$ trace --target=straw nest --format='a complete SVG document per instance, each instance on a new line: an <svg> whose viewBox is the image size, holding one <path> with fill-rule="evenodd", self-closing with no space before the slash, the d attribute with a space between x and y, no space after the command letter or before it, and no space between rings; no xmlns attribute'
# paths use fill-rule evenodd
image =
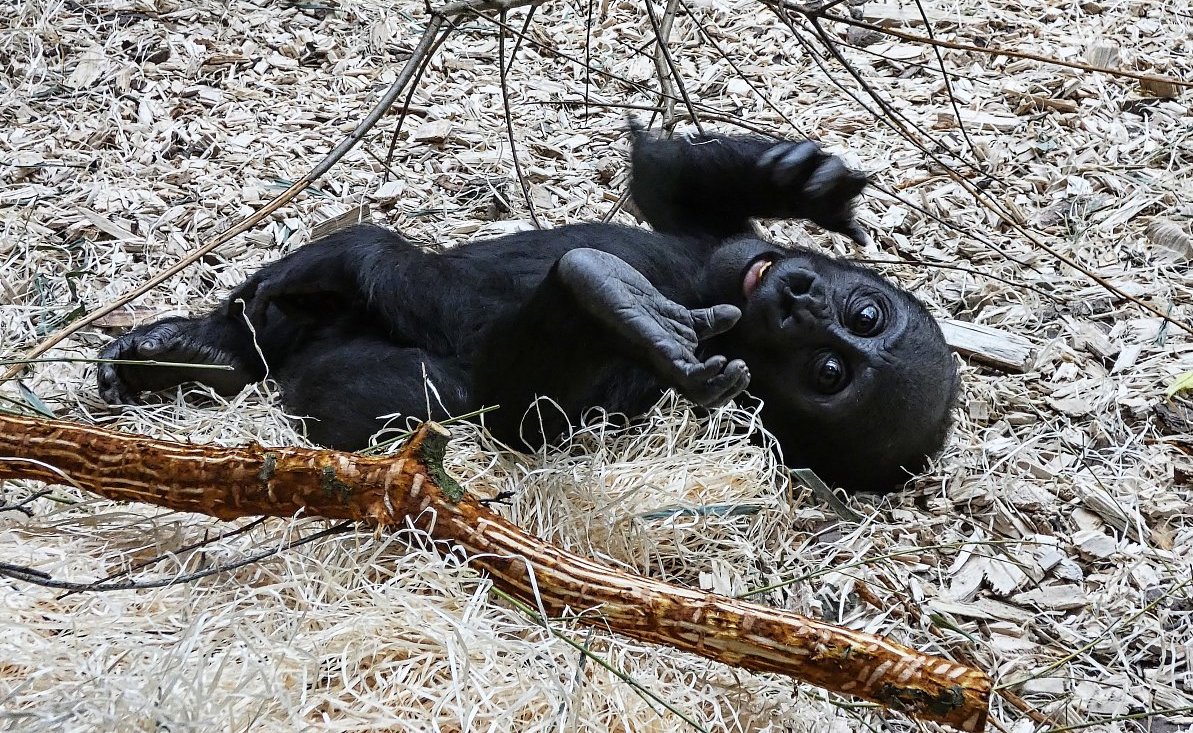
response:
<svg viewBox="0 0 1193 733"><path fill-rule="evenodd" d="M826 23L845 57L913 134L1005 210L997 217L917 147L850 98L861 89L800 21L797 34L753 0L683 0L670 33L670 54L698 118L709 128L813 135L875 175L860 214L878 241L870 253L788 223L766 225L771 236L870 259L926 258L969 268L882 267L941 314L1028 337L1036 353L1025 375L964 366L964 396L947 452L910 490L884 500L849 499L864 521L850 524L788 480L767 451L742 439L755 417L734 407L703 418L670 397L633 429L613 429L596 418L561 449L536 456L511 456L470 425L456 428L452 469L477 494L515 491L510 518L550 541L631 571L757 599L974 662L1064 729L1182 731L1193 721L1193 600L1190 399L1164 390L1193 364L1193 339L1044 252L1015 226L1174 319L1192 322L1193 117L1180 87L966 50L940 49L951 83L946 86L930 46ZM778 677L751 674L559 622L555 630L585 648L585 654L492 595L476 571L411 533L322 532L328 523L310 519L233 523L98 500L68 488L14 482L3 487L0 558L70 581L158 582L286 548L225 572L164 587L71 593L0 578L0 726L7 730L851 731L912 729L913 725ZM397 74L427 19L422 6L364 2L12 1L0 4L0 358L15 359L81 312L112 302L299 178L350 130ZM162 315L206 309L258 266L305 243L319 223L355 211L439 245L512 230L531 219L512 161L519 157L534 211L545 226L611 215L625 184L625 111L649 120L660 88L653 32L641 4L616 0L511 10L505 61L525 28L507 79L516 144L506 139L497 24L466 14L421 79L391 160L386 158L396 113L282 213L48 354L54 359L91 357L112 331ZM1193 21L1184 2L939 1L923 6L938 38L1017 49L1068 61L1193 79ZM38 363L0 388L0 399L74 418L186 441L301 443L267 384L225 401L195 390L117 413L97 401L89 363ZM871 4L833 10L922 36L917 7ZM1015 733L1040 729L1020 708L998 700L994 717ZM681 127L692 122L682 101L673 106Z"/></svg>

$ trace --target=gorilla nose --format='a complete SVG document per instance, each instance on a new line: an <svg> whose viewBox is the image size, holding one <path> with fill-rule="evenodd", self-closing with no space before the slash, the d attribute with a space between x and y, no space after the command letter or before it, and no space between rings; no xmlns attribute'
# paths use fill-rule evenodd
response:
<svg viewBox="0 0 1193 733"><path fill-rule="evenodd" d="M813 271L802 268L794 268L782 275L783 286L786 292L791 295L802 295L809 294L817 283L817 275Z"/></svg>
<svg viewBox="0 0 1193 733"><path fill-rule="evenodd" d="M795 268L782 274L781 290L791 316L802 319L810 316L814 319L823 319L829 315L825 298L824 288L815 272L802 268Z"/></svg>

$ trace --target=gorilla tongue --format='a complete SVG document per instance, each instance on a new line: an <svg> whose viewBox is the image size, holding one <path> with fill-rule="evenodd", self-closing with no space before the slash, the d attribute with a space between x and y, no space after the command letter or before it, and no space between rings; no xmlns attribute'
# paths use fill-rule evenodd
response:
<svg viewBox="0 0 1193 733"><path fill-rule="evenodd" d="M744 296L748 299L758 287L761 282L764 275L773 263L773 260L767 259L760 259L752 264L747 271L743 279L742 288Z"/></svg>

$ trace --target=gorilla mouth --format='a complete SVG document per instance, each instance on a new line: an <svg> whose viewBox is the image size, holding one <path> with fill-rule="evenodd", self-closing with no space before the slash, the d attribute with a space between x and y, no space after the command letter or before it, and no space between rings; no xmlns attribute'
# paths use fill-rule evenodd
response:
<svg viewBox="0 0 1193 733"><path fill-rule="evenodd" d="M742 282L742 291L745 298L749 299L761 283L765 274L774 263L773 259L764 256L752 263L745 273Z"/></svg>

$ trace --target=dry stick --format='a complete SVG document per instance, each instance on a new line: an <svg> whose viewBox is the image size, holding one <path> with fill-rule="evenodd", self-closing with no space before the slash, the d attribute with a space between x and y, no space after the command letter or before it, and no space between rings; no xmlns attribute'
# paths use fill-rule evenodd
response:
<svg viewBox="0 0 1193 733"><path fill-rule="evenodd" d="M206 533L203 539L159 554L145 560L134 563L123 570L111 573L93 583L86 589L72 589L57 597L56 600L62 600L74 594L84 592L90 588L102 586L114 580L129 576L136 571L170 558L181 558L194 551L213 544L221 540L235 537L250 532L257 527L263 525L267 517L261 517L242 526L211 536Z"/></svg>
<svg viewBox="0 0 1193 733"><path fill-rule="evenodd" d="M467 12L473 13L488 10L494 10L502 12L531 5L539 5L547 0L460 0L445 6L436 13L441 16L448 17Z"/></svg>
<svg viewBox="0 0 1193 733"><path fill-rule="evenodd" d="M662 21L656 21L651 5L653 0L644 0L647 13L655 33L655 50L653 58L662 93L663 112L661 125L663 129L671 129L674 124L675 102L676 91L675 85L679 80L677 70L672 63L667 48L675 15L678 5L678 0L668 0ZM693 114L690 103L687 103L689 113ZM699 131L699 123L695 121Z"/></svg>
<svg viewBox="0 0 1193 733"><path fill-rule="evenodd" d="M591 53L593 18L594 0L587 0L587 9L585 29L584 80L584 91L583 98L585 101L584 116L584 120L588 121L589 113L588 103L590 99L590 94L592 74L588 67L591 65ZM521 42L522 38L520 35L518 42Z"/></svg>
<svg viewBox="0 0 1193 733"><path fill-rule="evenodd" d="M505 73L507 74L511 71L519 50L533 20L538 6L534 5L529 8L525 18L523 20L522 29L516 36L514 45L510 53L509 59L505 66Z"/></svg>
<svg viewBox="0 0 1193 733"><path fill-rule="evenodd" d="M750 670L784 674L825 689L875 702L917 718L942 722L964 731L984 731L992 683L985 673L869 635L764 606L625 573L542 542L470 498L441 466L449 433L436 423L425 423L396 456L378 457L304 448L220 447L169 442L66 422L0 415L0 475L0 479L29 479L55 483L66 481L111 499L149 503L179 511L198 512L225 520L258 515L289 517L301 514L366 522L378 526L412 526L463 549L499 588L551 616L576 611L578 621Z"/></svg>
<svg viewBox="0 0 1193 733"><path fill-rule="evenodd" d="M387 183L392 172L396 179L398 175L391 166L401 133L411 107L414 96L419 86L422 77L429 66L433 56L447 39L453 27L439 36L418 65L411 82L408 85L408 90L402 104L395 127L390 136L390 141L384 161L380 161L375 154L369 153L376 160L382 163L386 170L384 179ZM367 146L365 152L369 152Z"/></svg>
<svg viewBox="0 0 1193 733"><path fill-rule="evenodd" d="M940 47L933 44L932 49L942 75L942 82L944 86L957 121L957 126L971 152L978 150L970 137L962 118L961 110L953 89ZM914 0L919 14L929 38L934 42L936 39L932 24L929 19L921 0ZM822 14L828 8L821 8Z"/></svg>
<svg viewBox="0 0 1193 733"><path fill-rule="evenodd" d="M652 4L653 0L645 0L645 5L656 39L656 51L661 51L670 74L670 78L675 88L681 96L693 124L701 135L705 132L700 120L696 113L695 105L692 100L671 54L668 46L671 29L677 7L677 0L669 0L666 10L667 18L664 19L662 28L655 16ZM664 128L671 132L671 128Z"/></svg>
<svg viewBox="0 0 1193 733"><path fill-rule="evenodd" d="M1135 305L1141 309L1193 335L1193 325L1177 319L1139 298L1128 293L1111 283L1108 279L1044 242L1031 231L1013 219L998 202L917 141L896 115L892 114L881 119L941 166L947 176L964 189L979 203L1024 237L1030 244L1093 281L1105 290ZM820 23L820 16L811 13L807 18L831 54L879 105L885 111L893 111L889 104L867 85L862 77L841 53ZM771 0L762 1L777 12ZM840 20L837 16L825 15L828 20ZM847 91L857 102L862 103L855 95ZM789 24L794 33L794 24Z"/></svg>
<svg viewBox="0 0 1193 733"><path fill-rule="evenodd" d="M790 0L770 0L787 9L810 18L818 17L877 32L904 40L932 45L955 50L1036 61L1042 63L1089 72L1100 73L1143 81L1172 84L1193 89L1193 82L1165 75L1151 74L1123 69L1102 67L1080 62L1069 61L1027 52L992 46L983 47L908 33L868 22L815 10Z"/></svg>
<svg viewBox="0 0 1193 733"><path fill-rule="evenodd" d="M527 180L522 168L516 145L516 138L513 125L508 83L508 69L505 58L505 45L506 33L505 29L506 11L501 11L500 16L502 23L498 31L498 39L499 55L498 62L500 83L506 130L514 168L532 224L535 229L543 229L542 225L537 216ZM513 65L513 55L508 64Z"/></svg>
<svg viewBox="0 0 1193 733"><path fill-rule="evenodd" d="M288 203L329 170L352 149L385 114L417 71L421 62L435 43L437 33L447 17L474 10L507 10L512 8L538 4L546 0L462 0L450 4L433 13L423 34L399 76L375 106L347 137L328 153L326 157L309 172L257 211L216 236L196 250L121 298L69 324L42 341L27 354L26 359L42 355L80 329L153 289L236 236L254 227L275 211ZM0 377L1 383L18 375L23 367L13 364Z"/></svg>
<svg viewBox="0 0 1193 733"><path fill-rule="evenodd" d="M755 96L790 127L805 138L810 136L800 129L798 124L776 104L770 99L769 95L759 88L749 76L744 73L732 57L713 36L707 27L705 22L698 18L684 0L679 0L686 14L695 26L698 32L716 51L720 57L751 90Z"/></svg>

